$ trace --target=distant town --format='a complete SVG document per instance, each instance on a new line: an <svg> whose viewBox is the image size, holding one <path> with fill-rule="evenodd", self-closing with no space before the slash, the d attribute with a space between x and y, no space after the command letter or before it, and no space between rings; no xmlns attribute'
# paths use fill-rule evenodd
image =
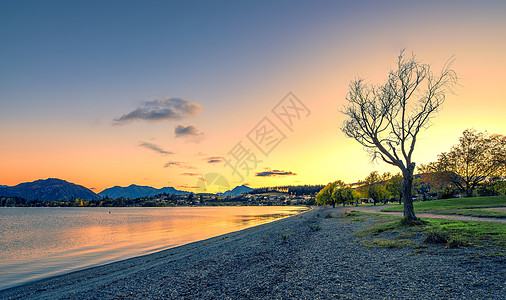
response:
<svg viewBox="0 0 506 300"><path fill-rule="evenodd" d="M134 198L121 197L115 198L105 197L101 199L91 199L91 200L76 198L65 200L51 200L53 201L35 199L29 200L22 197L0 197L0 206L13 207L165 207L188 206L235 206L239 205L250 206L308 205L314 205L316 195L325 185L304 185L297 186L271 187L252 189L248 192L243 192L238 195L224 195L205 193L191 193L178 195L167 193L163 193L151 196L147 196Z"/></svg>

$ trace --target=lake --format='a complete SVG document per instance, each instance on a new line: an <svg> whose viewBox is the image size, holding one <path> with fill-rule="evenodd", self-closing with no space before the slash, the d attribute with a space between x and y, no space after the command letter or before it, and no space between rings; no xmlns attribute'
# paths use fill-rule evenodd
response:
<svg viewBox="0 0 506 300"><path fill-rule="evenodd" d="M42 278L147 254L258 225L299 213L307 208L284 206L242 206L240 207L202 207L148 208L22 208L0 207L0 290Z"/></svg>

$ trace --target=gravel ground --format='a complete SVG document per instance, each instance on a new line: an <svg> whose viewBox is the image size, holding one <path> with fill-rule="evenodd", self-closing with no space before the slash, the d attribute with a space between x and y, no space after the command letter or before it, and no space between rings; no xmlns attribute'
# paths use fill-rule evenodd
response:
<svg viewBox="0 0 506 300"><path fill-rule="evenodd" d="M324 208L320 207L300 215L153 254L55 277L18 287L0 291L0 299L116 299L120 298L177 299L506 299L506 284L505 257L484 257L479 249L445 249L440 245L432 245L424 249L402 249L366 248L359 245L353 233L367 225L367 222L352 222L346 219L324 217L328 210L334 215L342 214L343 208Z"/></svg>

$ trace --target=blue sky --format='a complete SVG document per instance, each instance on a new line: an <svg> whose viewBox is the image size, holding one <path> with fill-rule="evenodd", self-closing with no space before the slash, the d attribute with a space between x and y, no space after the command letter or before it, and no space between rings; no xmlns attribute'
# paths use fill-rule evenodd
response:
<svg viewBox="0 0 506 300"><path fill-rule="evenodd" d="M201 175L216 170L204 158L223 156L261 120L290 90L311 109L311 114L259 168L257 172L277 170L298 175L272 178L251 177L243 182L230 178L231 184L249 183L254 186L282 184L323 183L339 178L352 183L375 169L389 169L380 164L371 164L358 144L344 138L338 127L343 118L338 111L344 103L348 82L359 75L378 83L385 78L400 50L406 48L437 68L453 55L462 86L457 95L451 95L434 126L421 142L418 161L426 162L455 143L461 132L468 127L497 132L503 131L504 89L501 83L505 78L505 25L506 3L499 1L472 2L462 1L428 1L424 2L378 1L1 1L0 6L0 104L0 139L6 144L0 152L0 161L6 170L0 178L0 184L14 184L39 178L58 177L100 190L113 185L144 184L159 187L170 185L191 189L197 179L182 175L186 170L163 167L170 162L178 162ZM120 126L114 125L114 120L152 101L179 98L202 107L197 113L155 122L143 119ZM176 128L188 128L199 138L187 139L175 134ZM147 143L173 153L171 157L139 146ZM349 155L356 155L356 165L349 165ZM228 170L218 168L216 172L226 174Z"/></svg>

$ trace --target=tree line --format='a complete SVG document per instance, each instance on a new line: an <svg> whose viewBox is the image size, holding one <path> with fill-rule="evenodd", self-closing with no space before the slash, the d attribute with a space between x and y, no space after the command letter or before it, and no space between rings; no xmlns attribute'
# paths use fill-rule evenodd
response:
<svg viewBox="0 0 506 300"><path fill-rule="evenodd" d="M489 135L485 132L478 132L473 129L466 129L456 145L452 146L450 150L439 155L436 161L420 165L413 179L411 194L416 200L443 199L461 196L468 197L506 195L506 137L498 134ZM388 172L381 174L375 170L353 187L340 180L329 183L317 194L316 201L319 204L331 205L356 203L361 199L365 201L372 200L374 204L381 202L402 202L402 186L403 176L399 173L394 175Z"/></svg>
<svg viewBox="0 0 506 300"><path fill-rule="evenodd" d="M76 198L67 200L59 200L49 201L34 199L35 200L30 200L20 197L0 197L0 206L13 207L116 207L139 206L159 206L164 204L162 203L157 203L145 199L137 198L139 199L119 198L114 199L108 198L97 200L89 200Z"/></svg>
<svg viewBox="0 0 506 300"><path fill-rule="evenodd" d="M310 195L314 195L320 191L325 185L288 185L284 186L268 187L255 188L247 194L262 194L274 191L282 191L287 194L299 196Z"/></svg>

